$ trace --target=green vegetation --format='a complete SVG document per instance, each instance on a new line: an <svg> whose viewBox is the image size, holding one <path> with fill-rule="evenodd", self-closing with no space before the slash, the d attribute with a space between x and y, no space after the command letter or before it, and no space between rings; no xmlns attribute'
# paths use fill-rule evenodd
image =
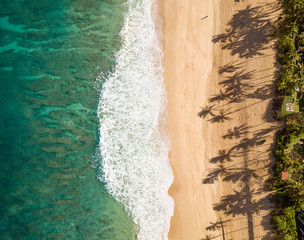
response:
<svg viewBox="0 0 304 240"><path fill-rule="evenodd" d="M281 71L277 83L277 87L278 91L282 94L291 94L295 87L301 89L304 85L304 17L304 0L279 0L282 10L282 14L275 24L275 34L278 39L279 60L282 65Z"/></svg>
<svg viewBox="0 0 304 240"><path fill-rule="evenodd" d="M297 94L297 98L299 106L299 111L304 112L304 92L300 92L298 93Z"/></svg>
<svg viewBox="0 0 304 240"><path fill-rule="evenodd" d="M295 218L295 211L293 208L289 207L283 209L283 212L278 214L277 214L274 212L273 211L272 218L274 223L282 232L281 236L286 236L282 239L295 239L297 238L297 234Z"/></svg>
<svg viewBox="0 0 304 240"><path fill-rule="evenodd" d="M304 207L304 159L302 154L295 147L298 143L297 139L301 139L304 135L303 122L300 126L299 118L295 117L297 114L287 116L286 127L282 132L278 134L275 145L274 154L276 158L276 162L274 168L274 175L271 181L271 187L274 191L272 199L276 204L276 209L273 213L273 222L277 231L277 239L296 239L297 232L295 227L296 225L295 212ZM289 175L289 180L282 180L282 171L288 171Z"/></svg>
<svg viewBox="0 0 304 240"><path fill-rule="evenodd" d="M302 157L304 158L303 152L304 146L299 143L304 141L303 138L304 140L304 134L300 134L299 136L294 136L292 137L290 142L287 146L287 150L285 151L288 153L292 153L293 151L297 153Z"/></svg>
<svg viewBox="0 0 304 240"><path fill-rule="evenodd" d="M274 151L276 162L273 168L274 174L270 182L270 186L273 191L272 200L276 203L276 208L273 212L272 217L272 221L276 230L276 235L277 239L294 240L298 239L296 219L296 214L298 210L304 208L304 147L301 143L304 138L304 97L304 17L304 0L278 0L282 11L280 17L275 23L274 29L275 35L278 41L278 51L279 49L278 59L282 66L277 81L278 100L284 98L281 108L281 118L285 123L284 130L277 134ZM288 171L288 180L282 180L282 171ZM293 111L286 111L286 103L292 103Z"/></svg>

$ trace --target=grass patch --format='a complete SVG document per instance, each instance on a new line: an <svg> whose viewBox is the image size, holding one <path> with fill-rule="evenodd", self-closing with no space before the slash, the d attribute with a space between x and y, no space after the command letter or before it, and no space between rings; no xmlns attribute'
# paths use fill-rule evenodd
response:
<svg viewBox="0 0 304 240"><path fill-rule="evenodd" d="M294 97L292 96L285 96L281 107L281 113L282 117L284 117L288 115L294 113L292 112L286 111L286 104L289 103L293 103Z"/></svg>
<svg viewBox="0 0 304 240"><path fill-rule="evenodd" d="M297 112L304 112L304 94L300 92L295 92L290 96L285 96L281 107L281 115L283 118L290 114ZM293 107L294 111L286 111L286 104L288 103L292 103L294 104ZM295 98L295 103L294 101Z"/></svg>

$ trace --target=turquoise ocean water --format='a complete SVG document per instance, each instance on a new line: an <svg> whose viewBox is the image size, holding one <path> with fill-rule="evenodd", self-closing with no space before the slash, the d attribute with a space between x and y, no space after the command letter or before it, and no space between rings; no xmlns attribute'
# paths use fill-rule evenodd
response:
<svg viewBox="0 0 304 240"><path fill-rule="evenodd" d="M1 105L0 112L0 201L0 239L6 240L65 239L84 239L131 240L136 238L135 228L132 219L126 212L123 205L108 194L103 183L97 180L97 167L99 159L98 148L99 138L97 109L98 105L100 84L94 80L101 72L106 73L111 70L115 64L113 53L117 52L121 45L119 34L123 24L123 18L126 8L120 0L0 0L0 101Z"/></svg>

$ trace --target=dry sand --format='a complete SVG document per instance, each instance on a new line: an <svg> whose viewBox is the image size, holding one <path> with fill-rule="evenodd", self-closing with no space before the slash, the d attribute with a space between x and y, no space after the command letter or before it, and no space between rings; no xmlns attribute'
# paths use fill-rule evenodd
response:
<svg viewBox="0 0 304 240"><path fill-rule="evenodd" d="M269 221L271 206L267 199L268 192L265 187L265 182L270 175L273 160L271 154L274 135L279 125L271 117L271 100L273 96L276 67L274 43L269 35L269 24L276 16L274 3L265 4L266 1L246 0L164 0L163 4L164 18L165 83L168 96L168 108L167 123L171 145L169 156L175 177L169 193L174 199L175 203L174 215L171 220L171 228L168 236L170 240L229 239L239 240L244 239L272 239Z"/></svg>

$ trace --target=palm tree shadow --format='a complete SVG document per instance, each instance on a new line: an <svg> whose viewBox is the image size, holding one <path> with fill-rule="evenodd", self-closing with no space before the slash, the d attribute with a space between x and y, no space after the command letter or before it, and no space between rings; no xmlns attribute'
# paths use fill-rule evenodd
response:
<svg viewBox="0 0 304 240"><path fill-rule="evenodd" d="M229 103L236 102L242 102L247 96L246 92L249 92L254 86L251 82L251 81L254 77L256 71L251 71L247 72L244 70L240 70L239 64L233 65L233 63L230 63L222 69L218 70L222 73L228 73L229 75L224 77L226 78L225 79L219 83L219 85L221 89L219 94L215 95L208 100L211 102L220 102L225 100L229 100L231 102Z"/></svg>
<svg viewBox="0 0 304 240"><path fill-rule="evenodd" d="M238 70L240 71L231 72L234 74L225 78L227 79L223 81L218 84L228 88L234 87L237 85L239 85L243 87L252 86L248 83L244 82L244 80L250 80L252 79L255 72L254 70L249 72L245 72L245 70Z"/></svg>
<svg viewBox="0 0 304 240"><path fill-rule="evenodd" d="M202 240L208 240L217 239L215 238L220 237L215 235L209 234L207 235L203 238L199 239Z"/></svg>
<svg viewBox="0 0 304 240"><path fill-rule="evenodd" d="M219 211L223 211L223 212L226 216L230 216L231 214L234 218L237 215L241 215L246 216L248 212L252 213L254 212L258 212L258 209L263 209L263 206L261 205L261 201L255 201L251 198L254 194L258 194L253 190L241 189L240 191L234 190L234 193L222 197L221 201L213 206L214 210Z"/></svg>
<svg viewBox="0 0 304 240"><path fill-rule="evenodd" d="M232 161L232 157L233 157L230 150L229 151L225 150L219 150L218 155L218 156L211 158L210 161L212 163L224 163L226 161Z"/></svg>
<svg viewBox="0 0 304 240"><path fill-rule="evenodd" d="M223 164L220 164L218 168L216 168L209 170L209 172L206 178L202 179L202 183L205 184L210 184L215 183L213 182L219 180L219 177L224 175L227 174L227 170L224 166Z"/></svg>
<svg viewBox="0 0 304 240"><path fill-rule="evenodd" d="M237 63L237 61L233 61L235 62L232 62L220 67L219 72L219 74L228 73L232 73L238 70L239 68L240 70L240 66Z"/></svg>
<svg viewBox="0 0 304 240"><path fill-rule="evenodd" d="M223 135L222 138L225 139L230 139L234 138L238 139L247 134L248 132L249 127L245 126L245 124L242 124L242 125L238 127L234 127L233 129L229 129L227 134Z"/></svg>
<svg viewBox="0 0 304 240"><path fill-rule="evenodd" d="M226 30L220 34L213 37L213 43L218 43L221 48L229 51L232 56L239 56L242 61L233 61L219 68L218 73L220 74L218 84L220 91L217 95L213 95L209 100L211 104L221 103L221 108L229 108L230 104L235 102L239 103L249 98L252 99L268 100L272 95L272 85L266 85L265 81L269 79L265 68L265 74L258 71L247 71L241 67L252 58L256 59L265 57L264 50L269 48L270 34L271 26L270 22L273 14L278 10L268 3L255 7L248 5L244 10L237 10L229 22ZM218 203L213 205L213 208L216 212L225 214L225 219L231 219L239 215L243 215L248 223L248 239L253 240L256 238L253 224L255 217L260 211L269 208L268 202L259 198L262 191L259 187L250 185L253 181L263 184L263 176L257 171L264 171L264 167L256 169L254 164L263 160L255 154L260 148L259 146L266 143L265 137L275 129L258 127L259 130L254 131L255 127L249 127L245 124L237 127L232 126L225 135L221 139L233 139L234 145L226 150L220 150L218 154L210 159L210 163L217 164L217 166L209 170L207 175L202 181L203 185L213 183L218 180L225 182L237 183L237 188L230 194L224 195ZM218 110L213 112L209 120L212 123L222 123L230 120L233 112L226 110ZM209 225L206 229L214 234L220 229L220 225L218 221ZM237 106L236 112L253 106L242 104ZM214 235L207 235L204 239L213 239ZM242 161L242 163L233 164L235 159ZM235 109L233 105L230 109ZM218 236L220 240L222 236Z"/></svg>
<svg viewBox="0 0 304 240"><path fill-rule="evenodd" d="M200 107L202 109L198 112L197 116L198 114L198 117L203 118L205 118L209 115L214 116L213 112L212 111L214 110L214 106L216 105L211 105L213 106L205 106L204 108Z"/></svg>
<svg viewBox="0 0 304 240"><path fill-rule="evenodd" d="M255 89L255 91L250 94L247 95L248 98L257 99L266 100L272 98L272 94L273 95L271 91L272 91L273 86L270 84L266 85L265 85L259 88Z"/></svg>
<svg viewBox="0 0 304 240"><path fill-rule="evenodd" d="M223 179L223 181L230 181L234 183L238 182L238 181L246 183L250 178L254 178L258 179L259 176L256 174L256 170L252 169L242 168L236 168L234 169L230 169L229 172L226 173Z"/></svg>
<svg viewBox="0 0 304 240"><path fill-rule="evenodd" d="M230 114L228 112L228 110L227 110L221 109L223 110L220 110L218 115L214 115L209 121L213 122L212 123L220 122L224 123L223 122L231 120L233 118L231 118L226 115Z"/></svg>
<svg viewBox="0 0 304 240"><path fill-rule="evenodd" d="M210 102L215 102L220 103L220 102L225 100L229 98L229 94L227 94L221 89L219 94L214 95L214 96L209 99Z"/></svg>
<svg viewBox="0 0 304 240"><path fill-rule="evenodd" d="M255 71L245 72L245 70L239 70L229 75L231 76L227 76L225 80L219 83L219 85L223 88L225 92L226 98L230 99L230 102L239 102L243 101L246 97L246 92L247 92L254 87L253 86L250 81L251 80L253 79Z"/></svg>
<svg viewBox="0 0 304 240"><path fill-rule="evenodd" d="M237 12L228 23L229 27L225 30L226 32L213 37L213 43L221 43L221 48L230 50L232 55L238 54L241 58L250 58L256 56L263 55L262 51L265 49L271 37L271 24L269 20L274 12L276 12L276 9L270 8L270 4L264 4L263 6L253 7L249 5L244 9Z"/></svg>
<svg viewBox="0 0 304 240"><path fill-rule="evenodd" d="M226 225L224 223L229 221L223 221L220 219L213 223L212 222L208 222L211 224L207 227L206 226L206 230L210 231L214 231L218 229L220 229Z"/></svg>

